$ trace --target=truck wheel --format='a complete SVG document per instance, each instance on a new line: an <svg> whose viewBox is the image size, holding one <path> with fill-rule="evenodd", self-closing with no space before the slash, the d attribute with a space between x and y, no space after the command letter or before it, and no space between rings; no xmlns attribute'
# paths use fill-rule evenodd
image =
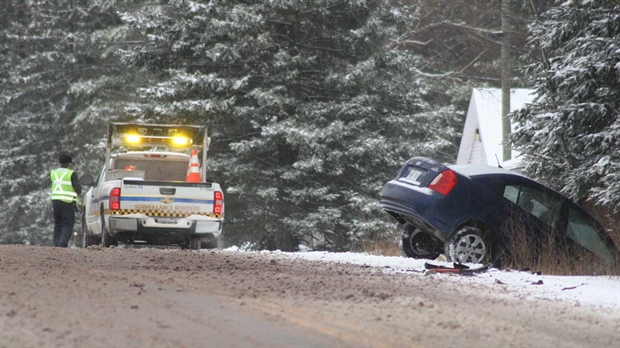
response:
<svg viewBox="0 0 620 348"><path fill-rule="evenodd" d="M200 250L201 248L201 240L196 238L191 238L188 244L188 249L191 250Z"/></svg>
<svg viewBox="0 0 620 348"><path fill-rule="evenodd" d="M117 240L116 236L112 237L108 232L107 226L105 224L105 219L102 215L102 221L101 219L102 226L101 243L101 247L104 248L110 247L112 245L117 245Z"/></svg>
<svg viewBox="0 0 620 348"><path fill-rule="evenodd" d="M208 249L214 249L218 247L218 238L215 237L211 234L207 234L206 236L201 237L201 248Z"/></svg>
<svg viewBox="0 0 620 348"><path fill-rule="evenodd" d="M83 244L83 248L86 248L92 245L95 245L97 241L96 240L94 236L92 235L88 229L86 222L84 218L82 218L82 222Z"/></svg>

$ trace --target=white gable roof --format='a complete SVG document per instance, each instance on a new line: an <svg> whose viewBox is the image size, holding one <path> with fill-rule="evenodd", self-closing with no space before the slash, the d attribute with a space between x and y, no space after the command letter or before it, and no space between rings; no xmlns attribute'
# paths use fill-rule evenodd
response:
<svg viewBox="0 0 620 348"><path fill-rule="evenodd" d="M501 94L501 89L497 88L473 88L469 108L467 114L457 160L457 164L468 164L474 161L479 161L473 164L484 164L492 166L497 166L497 159L504 164L502 145ZM531 89L511 89L511 111L517 110L523 108L527 103L531 103L535 97L535 91ZM514 165L514 159L519 156L519 152L512 150L512 160L505 164L509 165ZM479 131L479 138L476 138L476 132L477 128ZM480 144L476 143L479 139Z"/></svg>

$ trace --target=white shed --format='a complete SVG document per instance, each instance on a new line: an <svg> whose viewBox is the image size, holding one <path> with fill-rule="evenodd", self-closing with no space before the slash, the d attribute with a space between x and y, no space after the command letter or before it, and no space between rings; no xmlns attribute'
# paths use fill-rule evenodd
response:
<svg viewBox="0 0 620 348"><path fill-rule="evenodd" d="M502 147L501 88L473 88L457 159L457 164L477 164L497 166L498 160L504 168L511 169L519 165L518 151L512 150L512 159L504 162ZM531 89L511 89L511 111L518 110L535 99L535 91Z"/></svg>

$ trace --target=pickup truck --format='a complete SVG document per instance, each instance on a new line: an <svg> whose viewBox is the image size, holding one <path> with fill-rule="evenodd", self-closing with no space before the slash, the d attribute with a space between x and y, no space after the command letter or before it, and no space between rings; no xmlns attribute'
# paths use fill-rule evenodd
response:
<svg viewBox="0 0 620 348"><path fill-rule="evenodd" d="M221 236L224 217L224 195L220 185L206 178L206 163L209 140L206 127L123 123L111 123L108 130L106 156L104 165L96 179L89 175L82 176L79 181L90 188L85 194L81 221L84 247L99 244L103 248L119 244L175 245L190 249L221 247ZM202 152L202 167L198 156L198 152Z"/></svg>

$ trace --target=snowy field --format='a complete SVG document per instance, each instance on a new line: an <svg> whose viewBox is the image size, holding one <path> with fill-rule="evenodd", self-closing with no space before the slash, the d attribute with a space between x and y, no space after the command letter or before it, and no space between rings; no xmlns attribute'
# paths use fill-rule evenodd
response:
<svg viewBox="0 0 620 348"><path fill-rule="evenodd" d="M270 254L275 257L294 258L326 262L344 263L374 267L385 273L402 274L408 274L414 276L426 276L441 277L447 280L465 285L473 283L496 289L497 296L517 297L528 300L564 301L578 306L583 305L613 308L620 314L620 276L562 276L538 275L523 271L490 269L489 271L471 276L452 274L427 273L424 266L425 262L452 267L452 263L438 261L420 260L402 257L394 257L378 256L360 253L302 252L261 251L260 254ZM482 265L469 265L473 268ZM232 252L236 249L226 249Z"/></svg>

